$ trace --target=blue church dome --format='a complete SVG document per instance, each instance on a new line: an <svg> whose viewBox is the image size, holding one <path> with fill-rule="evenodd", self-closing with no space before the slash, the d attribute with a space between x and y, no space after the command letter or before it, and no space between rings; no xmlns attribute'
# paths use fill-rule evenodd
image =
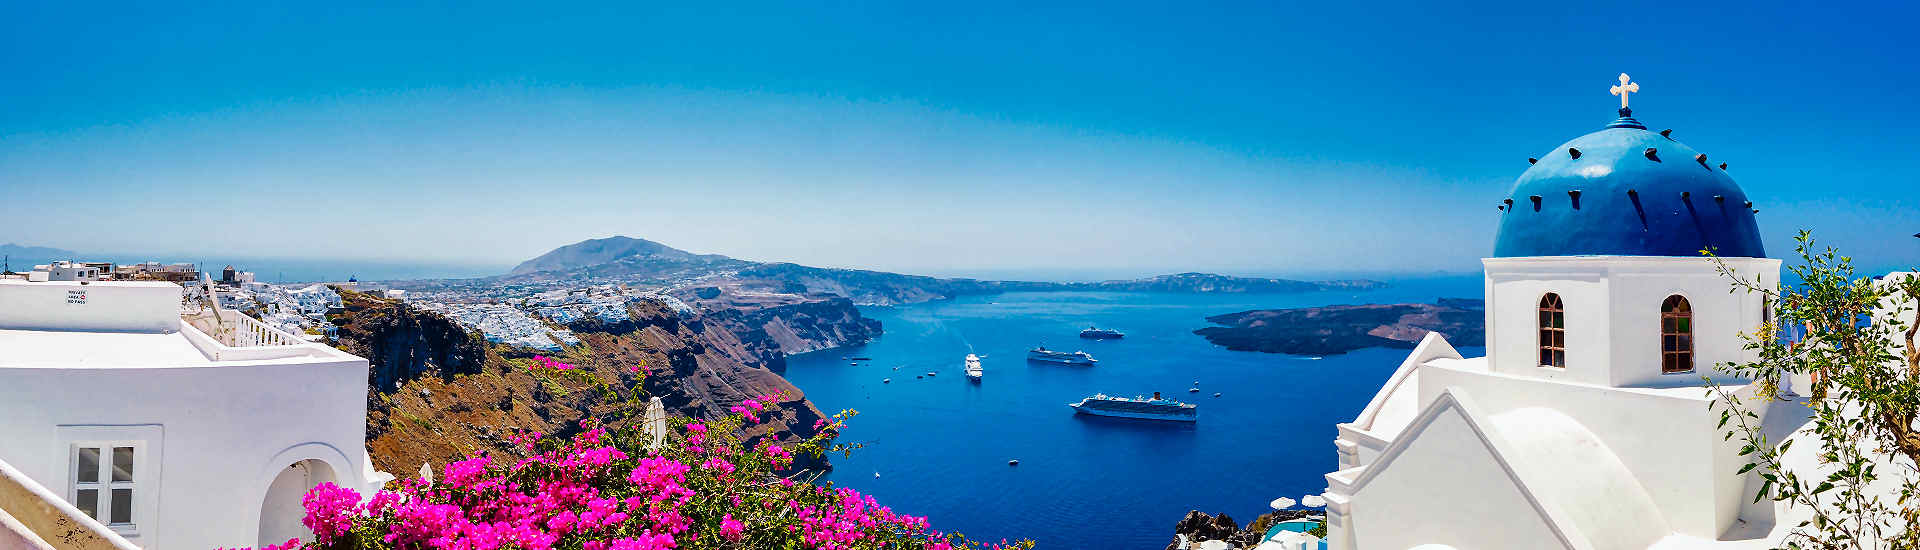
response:
<svg viewBox="0 0 1920 550"><path fill-rule="evenodd" d="M1503 201L1494 257L1610 255L1699 257L1703 248L1725 257L1765 257L1751 201L1726 173L1723 166L1661 132L1650 132L1623 107L1621 117L1601 130L1574 139L1546 154L1518 178L1512 193Z"/></svg>

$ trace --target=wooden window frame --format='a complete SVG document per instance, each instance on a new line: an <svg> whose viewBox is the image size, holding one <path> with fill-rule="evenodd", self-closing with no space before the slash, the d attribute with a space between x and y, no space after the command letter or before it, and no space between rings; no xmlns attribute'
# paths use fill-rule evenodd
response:
<svg viewBox="0 0 1920 550"><path fill-rule="evenodd" d="M1673 294L1662 300L1660 315L1661 367L1662 374L1678 374L1695 372L1695 346L1693 326L1693 311L1689 300L1678 294Z"/></svg>
<svg viewBox="0 0 1920 550"><path fill-rule="evenodd" d="M1566 368L1565 315L1566 310L1563 299L1557 293L1549 292L1544 294L1538 302L1536 307L1537 365L1543 368Z"/></svg>

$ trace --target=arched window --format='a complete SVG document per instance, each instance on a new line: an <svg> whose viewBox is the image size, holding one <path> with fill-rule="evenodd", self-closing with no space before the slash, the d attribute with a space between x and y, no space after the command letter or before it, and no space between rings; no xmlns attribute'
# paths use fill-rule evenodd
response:
<svg viewBox="0 0 1920 550"><path fill-rule="evenodd" d="M1565 310L1561 299L1556 293L1547 293L1540 299L1538 311L1539 353L1539 366L1564 368L1566 364L1565 323Z"/></svg>
<svg viewBox="0 0 1920 550"><path fill-rule="evenodd" d="M1694 370L1690 304L1683 296L1673 295L1666 298L1661 307L1662 371L1666 373L1688 372Z"/></svg>

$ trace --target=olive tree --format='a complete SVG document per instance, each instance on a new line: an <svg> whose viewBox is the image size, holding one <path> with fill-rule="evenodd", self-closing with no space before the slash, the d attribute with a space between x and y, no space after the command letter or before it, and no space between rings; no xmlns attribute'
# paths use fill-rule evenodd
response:
<svg viewBox="0 0 1920 550"><path fill-rule="evenodd" d="M1920 416L1920 347L1914 344L1920 324L1915 304L1920 302L1920 277L1890 277L1883 281L1856 273L1851 257L1838 255L1833 248L1817 248L1811 234L1803 230L1796 238L1797 264L1788 266L1790 284L1766 285L1739 275L1720 262L1720 272L1732 280L1732 291L1762 293L1771 314L1758 330L1743 335L1747 349L1755 352L1753 361L1721 364L1723 371L1760 384L1758 395L1747 399L1709 379L1710 405L1721 412L1720 426L1728 439L1737 438L1750 461L1739 473L1756 472L1762 482L1753 499L1785 502L1796 511L1809 510L1812 515L1790 527L1784 548L1920 548L1920 529L1911 528L1920 518L1920 431L1914 424ZM1811 417L1798 436L1771 441L1763 430L1760 400L1801 401ZM1785 395L1778 383L1793 377L1812 380L1809 388L1792 387L1796 395ZM1795 441L1818 449L1802 449L1787 459Z"/></svg>

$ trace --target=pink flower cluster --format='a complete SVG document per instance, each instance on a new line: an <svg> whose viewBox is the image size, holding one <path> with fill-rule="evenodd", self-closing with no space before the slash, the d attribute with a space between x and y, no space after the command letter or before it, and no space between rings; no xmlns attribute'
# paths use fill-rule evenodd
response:
<svg viewBox="0 0 1920 550"><path fill-rule="evenodd" d="M439 482L407 481L364 500L352 490L325 483L305 496L306 524L316 535L313 548L379 547L466 550L578 548L582 550L646 550L763 547L839 550L861 547L937 550L980 547L960 537L929 530L926 518L898 514L853 489L819 487L778 475L793 464L796 449L769 439L748 443L737 431L777 398L766 396L743 402L734 416L684 424L661 450L648 450L639 434L582 423L583 431L566 440L523 433L518 440L527 454L512 461L477 455L443 465ZM815 427L820 433L798 446L817 453L841 424L838 416Z"/></svg>
<svg viewBox="0 0 1920 550"><path fill-rule="evenodd" d="M556 359L536 354L533 358L536 368L541 368L558 371L563 370L571 370L575 368L575 365L563 362Z"/></svg>

